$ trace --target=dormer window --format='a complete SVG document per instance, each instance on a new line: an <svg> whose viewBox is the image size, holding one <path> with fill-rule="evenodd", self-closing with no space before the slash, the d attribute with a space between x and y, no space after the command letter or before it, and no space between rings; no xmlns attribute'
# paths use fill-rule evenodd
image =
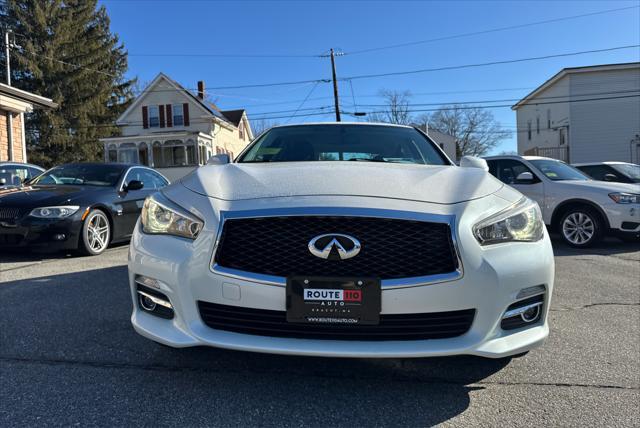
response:
<svg viewBox="0 0 640 428"><path fill-rule="evenodd" d="M184 126L183 104L175 104L173 105L172 106L172 112L173 126Z"/></svg>
<svg viewBox="0 0 640 428"><path fill-rule="evenodd" d="M149 127L159 127L160 123L159 113L159 109L157 105L153 105L155 106L149 106L148 108L149 120Z"/></svg>

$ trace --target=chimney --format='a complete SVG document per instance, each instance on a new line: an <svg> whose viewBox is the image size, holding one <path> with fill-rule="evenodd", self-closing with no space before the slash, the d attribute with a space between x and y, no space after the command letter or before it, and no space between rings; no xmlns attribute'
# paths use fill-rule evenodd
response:
<svg viewBox="0 0 640 428"><path fill-rule="evenodd" d="M197 84L197 94L200 99L204 100L205 96L205 85L204 81L198 81Z"/></svg>

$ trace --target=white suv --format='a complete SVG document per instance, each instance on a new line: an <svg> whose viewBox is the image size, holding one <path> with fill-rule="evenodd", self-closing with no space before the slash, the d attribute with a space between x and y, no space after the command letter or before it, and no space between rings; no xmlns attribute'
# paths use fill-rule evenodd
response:
<svg viewBox="0 0 640 428"><path fill-rule="evenodd" d="M537 201L542 211L545 223L559 232L564 240L571 246L586 247L595 243L606 234L614 235L626 241L640 241L640 185L597 181L592 180L581 172L563 162L549 158L529 156L496 156L486 158L491 174L530 198Z"/></svg>

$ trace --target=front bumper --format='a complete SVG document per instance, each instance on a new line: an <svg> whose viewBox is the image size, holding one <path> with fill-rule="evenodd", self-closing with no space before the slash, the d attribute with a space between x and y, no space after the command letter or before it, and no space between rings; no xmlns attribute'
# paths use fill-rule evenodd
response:
<svg viewBox="0 0 640 428"><path fill-rule="evenodd" d="M614 235L640 236L640 204L625 204L607 203L602 206L607 217L610 229Z"/></svg>
<svg viewBox="0 0 640 428"><path fill-rule="evenodd" d="M41 249L49 251L68 250L76 249L78 245L82 224L77 213L68 218L52 220L35 218L27 216L11 222L0 222L0 251L6 251L17 248Z"/></svg>
<svg viewBox="0 0 640 428"><path fill-rule="evenodd" d="M238 350L284 354L339 357L422 357L467 354L498 358L522 353L542 344L549 333L547 315L553 287L554 267L553 254L548 236L536 243L514 243L480 247L471 234L471 225L462 218L457 226L458 244L464 269L463 276L451 281L405 286L382 287L382 314L421 313L476 309L476 315L469 332L455 338L407 341L356 341L297 339L251 335L213 329L204 324L198 310L197 301L279 311L285 311L285 287L221 274L210 269L217 230L206 227L195 242L175 237L143 234L137 225L131 242L129 256L129 278L134 308L131 320L136 331L147 338L174 347L183 347L204 345ZM527 327L514 330L503 330L500 326L502 316L508 307L517 300L516 296L521 289L544 284L546 290L541 320ZM160 280L159 291L169 298L175 312L174 318L169 320L150 315L139 308L135 280L136 274ZM463 212L472 210L473 202L464 207L459 207L437 206L431 204L383 201L385 209L397 207L422 212L439 212L460 216ZM323 201L311 198L300 203L327 205L336 203L335 199ZM349 204L362 207L365 198L350 198ZM233 207L216 207L216 216L223 208L242 209L242 203ZM485 200L473 209L484 210ZM488 203L494 206L501 203L497 200Z"/></svg>

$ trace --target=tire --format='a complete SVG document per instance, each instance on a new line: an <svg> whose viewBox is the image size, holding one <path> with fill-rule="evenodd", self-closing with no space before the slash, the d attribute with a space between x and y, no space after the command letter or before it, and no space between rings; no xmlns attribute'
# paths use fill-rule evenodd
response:
<svg viewBox="0 0 640 428"><path fill-rule="evenodd" d="M604 223L599 213L593 208L586 206L577 206L568 208L561 218L559 223L558 230L565 243L576 248L587 248L599 242L602 238L604 230Z"/></svg>
<svg viewBox="0 0 640 428"><path fill-rule="evenodd" d="M106 214L102 210L91 210L85 219L82 228L79 249L83 254L93 256L98 255L104 252L108 246L111 236L111 227Z"/></svg>

